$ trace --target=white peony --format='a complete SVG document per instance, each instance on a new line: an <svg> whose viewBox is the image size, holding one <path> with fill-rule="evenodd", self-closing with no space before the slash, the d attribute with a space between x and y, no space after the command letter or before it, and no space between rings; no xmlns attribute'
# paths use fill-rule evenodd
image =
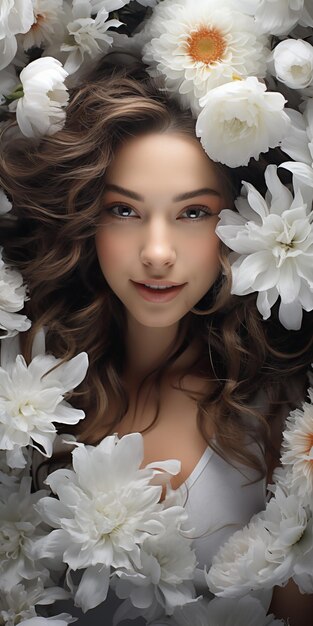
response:
<svg viewBox="0 0 313 626"><path fill-rule="evenodd" d="M251 184L243 182L248 196L240 196L235 202L238 213L228 209L221 211L219 223L216 230L217 234L230 249L236 252L236 259L232 264L232 294L243 295L258 291L257 307L264 319L268 319L271 313L271 308L280 296L279 319L286 328L296 330L300 328L302 319L302 310L311 311L313 307L313 274L312 269L313 247L313 214L311 210L313 189L311 191L311 200L308 206L303 200L300 184L294 196L278 179L276 166L271 165L266 168L265 177L268 189L265 200Z"/></svg>
<svg viewBox="0 0 313 626"><path fill-rule="evenodd" d="M223 544L213 558L210 570L204 574L210 591L218 596L230 597L243 596L250 592L263 586L264 589L273 587L271 576L275 573L275 564L269 564L266 558L266 553L270 543L270 534L265 530L263 520L255 514L247 526L237 531Z"/></svg>
<svg viewBox="0 0 313 626"><path fill-rule="evenodd" d="M57 36L60 36L64 29L63 24L64 17L63 6L63 0L33 0L34 21L31 27L21 38L22 44L25 51L33 47L37 47L39 48L48 43L52 43Z"/></svg>
<svg viewBox="0 0 313 626"><path fill-rule="evenodd" d="M244 14L240 9L239 3L235 3L231 0L222 0L218 3L214 0L175 0L165 0L157 5L147 24L150 39L143 48L143 60L148 66L148 72L153 76L163 74L166 88L181 100L182 105L191 107L196 115L199 111L199 99L216 87L233 80L245 78L251 74L263 78L266 73L266 63L268 55L267 40L264 36L260 36L252 17Z"/></svg>
<svg viewBox="0 0 313 626"><path fill-rule="evenodd" d="M300 39L287 39L278 43L272 54L272 60L276 77L280 81L289 87L295 89L303 89L309 86L313 81L313 46L309 43Z"/></svg>
<svg viewBox="0 0 313 626"><path fill-rule="evenodd" d="M261 152L267 152L269 148L277 146L287 134L291 122L283 109L285 101L284 97L276 92L267 92L265 85L252 76L244 80L231 82L211 91L199 102L203 108L198 117L196 125L196 134L200 138L203 148L211 159L225 164L231 167L235 167L248 164L251 157L258 159Z"/></svg>
<svg viewBox="0 0 313 626"><path fill-rule="evenodd" d="M293 28L302 17L304 5L304 0L239 0L243 10L254 16L257 28L262 32L269 33L273 35L285 35Z"/></svg>
<svg viewBox="0 0 313 626"><path fill-rule="evenodd" d="M280 620L276 620L273 615L266 615L266 611L259 600L255 598L246 596L235 600L216 598L209 602L201 598L193 602L188 602L186 605L176 609L174 613L175 622L175 626L208 626L284 626L284 622ZM158 626L156 622L149 625L152 626Z"/></svg>
<svg viewBox="0 0 313 626"><path fill-rule="evenodd" d="M19 488L8 494L6 489L0 498L0 588L6 592L25 579L29 580L38 578L49 579L49 572L37 558L36 547L38 539L43 537L46 533L40 516L33 506L46 494L45 489L31 494L31 478L25 476L21 481ZM3 491L1 484L0 490Z"/></svg>
<svg viewBox="0 0 313 626"><path fill-rule="evenodd" d="M18 124L23 134L28 137L37 137L45 134L52 135L63 127L65 120L65 114L64 107L66 106L69 96L64 81L68 74L64 69L59 61L51 57L42 57L30 63L21 71L20 76L23 92L23 96L12 102L9 106L10 110L16 110L16 115Z"/></svg>
<svg viewBox="0 0 313 626"><path fill-rule="evenodd" d="M310 402L304 402L301 409L297 409L291 412L286 421L286 426L283 435L283 439L281 461L289 470L289 485L290 489L301 497L302 501L310 505L313 512L313 390L311 387L308 391Z"/></svg>
<svg viewBox="0 0 313 626"><path fill-rule="evenodd" d="M14 58L17 50L17 46L16 35L19 33L26 33L33 23L34 19L32 0L3 0L0 4L0 70L8 66Z"/></svg>
<svg viewBox="0 0 313 626"><path fill-rule="evenodd" d="M29 445L38 449L46 456L51 456L53 443L56 436L56 429L53 423L75 424L84 417L84 411L72 408L63 398L84 379L88 365L88 357L84 352L64 363L51 355L37 354L28 366L21 354L16 356L17 346L15 340L9 339L2 344L0 375L0 449L7 451L7 462L10 467L23 467L26 462L24 455L24 448Z"/></svg>
<svg viewBox="0 0 313 626"><path fill-rule="evenodd" d="M114 618L114 626L120 622L125 616L135 618L141 616L148 621L155 619L160 614L172 615L175 607L184 604L195 597L195 590L192 581L196 565L195 553L191 548L191 540L181 534L179 529L180 525L187 518L186 513L178 516L176 507L169 507L164 513L164 522L166 518L166 531L162 534L148 536L142 544L140 557L141 563L139 567L134 566L130 569L117 570L112 581L116 595L120 598L127 599L116 612Z"/></svg>
<svg viewBox="0 0 313 626"><path fill-rule="evenodd" d="M276 585L285 585L293 575L299 576L296 583L300 584L302 576L306 581L312 572L313 544L313 523L312 514L308 508L303 506L300 498L277 485L275 489L275 495L268 503L265 511L253 516L249 524L243 529L236 532L220 549L213 559L212 566L209 572L205 574L210 590L220 596L231 597L242 596L251 591L271 588Z"/></svg>
<svg viewBox="0 0 313 626"><path fill-rule="evenodd" d="M65 43L61 45L61 51L69 53L64 66L65 70L70 74L75 73L80 67L84 61L86 56L93 60L98 58L108 50L113 40L108 29L111 27L118 27L123 23L115 19L108 20L109 14L107 8L102 8L95 17L91 17L92 10L88 0L83 0L73 5L73 20L67 24L67 34Z"/></svg>
<svg viewBox="0 0 313 626"><path fill-rule="evenodd" d="M2 257L3 248L0 246L0 332L2 336L11 337L30 328L31 324L30 320L24 315L17 313L24 307L24 303L27 298L26 293L26 288L23 283L23 279L20 273L16 270L8 266L4 261ZM0 198L1 202L1 213L3 214L10 210L10 204L2 190Z"/></svg>
<svg viewBox="0 0 313 626"><path fill-rule="evenodd" d="M57 600L61 600L67 598L69 594L62 588L50 586L45 588L42 579L40 578L30 581L24 580L22 584L20 583L5 591L0 590L0 622L1 626L12 626L23 623L23 620L27 620L37 616L36 605L48 605L53 603Z"/></svg>
<svg viewBox="0 0 313 626"><path fill-rule="evenodd" d="M139 469L143 460L143 438L138 432L119 438L115 436L108 436L96 447L80 444L73 452L73 469L56 470L45 480L60 500L50 497L44 498L37 504L43 520L55 528L38 549L42 557L62 556L64 563L68 564L70 570L86 569L75 594L75 603L86 611L96 606L105 600L107 595L111 567L127 569L141 565L140 554L142 545L147 536L163 533L166 529L167 512L163 504L159 502L163 486L150 484L151 479L163 470L175 474L180 470L180 461L166 461L148 465L145 469ZM171 513L181 516L183 511L181 506L174 506Z"/></svg>

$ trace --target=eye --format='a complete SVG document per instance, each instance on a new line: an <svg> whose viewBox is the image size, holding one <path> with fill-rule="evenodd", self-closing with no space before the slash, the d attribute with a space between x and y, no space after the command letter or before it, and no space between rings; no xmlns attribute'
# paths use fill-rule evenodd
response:
<svg viewBox="0 0 313 626"><path fill-rule="evenodd" d="M186 218L187 218L192 221L194 221L208 217L210 217L212 214L208 208L204 206L193 206L186 209L185 210L181 215L181 217Z"/></svg>
<svg viewBox="0 0 313 626"><path fill-rule="evenodd" d="M112 215L120 219L124 219L130 217L137 217L137 215L134 210L130 207L124 204L116 204L109 207L108 206L107 211Z"/></svg>

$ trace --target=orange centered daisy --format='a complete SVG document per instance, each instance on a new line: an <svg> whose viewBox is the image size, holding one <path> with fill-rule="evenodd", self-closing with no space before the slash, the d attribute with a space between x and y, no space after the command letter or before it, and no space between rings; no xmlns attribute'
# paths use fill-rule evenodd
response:
<svg viewBox="0 0 313 626"><path fill-rule="evenodd" d="M187 40L187 51L194 61L200 61L207 65L211 64L222 59L224 53L226 48L226 42L220 31L216 28L201 27L190 35Z"/></svg>

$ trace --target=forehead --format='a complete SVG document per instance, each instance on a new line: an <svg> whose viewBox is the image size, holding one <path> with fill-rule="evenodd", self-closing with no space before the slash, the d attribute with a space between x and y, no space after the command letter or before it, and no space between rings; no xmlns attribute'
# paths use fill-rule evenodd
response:
<svg viewBox="0 0 313 626"><path fill-rule="evenodd" d="M153 133L131 138L120 146L106 172L105 181L114 184L120 185L141 193L146 196L166 194L175 195L175 192L189 191L206 186L221 191L222 185L216 167L209 159L197 139L173 132L166 133Z"/></svg>

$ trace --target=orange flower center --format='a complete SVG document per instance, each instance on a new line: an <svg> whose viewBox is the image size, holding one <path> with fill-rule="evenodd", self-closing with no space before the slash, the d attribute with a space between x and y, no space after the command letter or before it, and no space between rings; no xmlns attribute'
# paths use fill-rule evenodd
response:
<svg viewBox="0 0 313 626"><path fill-rule="evenodd" d="M41 28L42 24L46 21L46 16L43 14L38 13L37 12L35 21L32 26L31 29L35 31L40 28Z"/></svg>
<svg viewBox="0 0 313 626"><path fill-rule="evenodd" d="M187 40L188 53L194 61L199 61L207 65L211 64L222 59L224 53L226 48L226 42L220 31L216 28L201 27L190 35Z"/></svg>
<svg viewBox="0 0 313 626"><path fill-rule="evenodd" d="M307 445L306 453L309 454L313 446L313 433L310 433L306 435L306 439ZM313 461L312 462L313 464Z"/></svg>

